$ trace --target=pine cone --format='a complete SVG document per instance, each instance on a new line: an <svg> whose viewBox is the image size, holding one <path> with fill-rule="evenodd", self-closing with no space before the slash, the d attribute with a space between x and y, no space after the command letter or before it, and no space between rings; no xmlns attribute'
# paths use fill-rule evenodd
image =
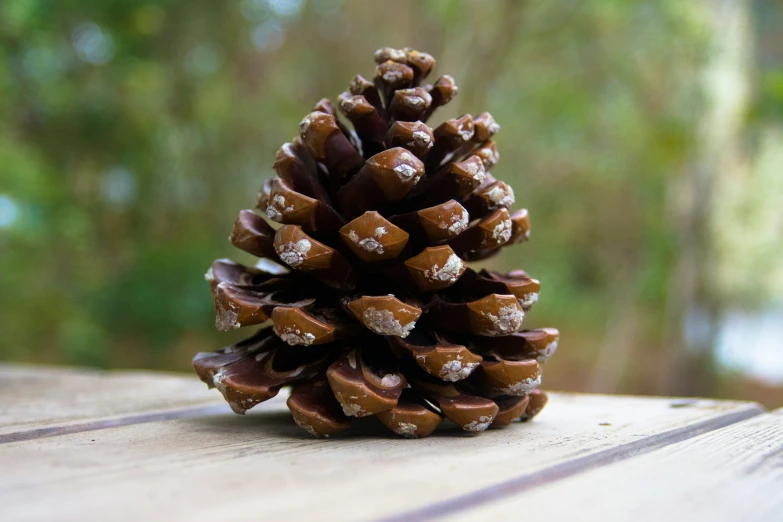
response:
<svg viewBox="0 0 783 522"><path fill-rule="evenodd" d="M353 418L374 415L393 432L408 437L427 437L446 417L470 433L534 417L544 406L547 396L536 388L541 380L541 365L557 348L559 332L552 327L520 332L524 315L537 302L540 283L521 270L505 274L468 268L466 262L494 256L504 246L526 241L531 233L527 210L509 211L515 200L512 188L487 173L499 160L493 136L500 128L489 113L447 120L433 129L425 124L436 108L449 102L458 92L453 79L445 74L432 84L421 85L436 63L430 55L409 49L382 48L375 53L376 73L373 82L357 75L338 99L338 108L354 129L344 126L329 99L322 99L300 124L299 135L277 151L274 167L278 177L263 184L257 203L265 219L250 210L240 211L230 238L233 245L262 259L252 268L227 260L216 260L206 275L213 293L219 330L266 324L254 336L216 352L197 354L192 364L203 381L219 390L237 414L275 396L284 385L293 388L287 404L297 424L315 436L327 436L348 428Z"/></svg>

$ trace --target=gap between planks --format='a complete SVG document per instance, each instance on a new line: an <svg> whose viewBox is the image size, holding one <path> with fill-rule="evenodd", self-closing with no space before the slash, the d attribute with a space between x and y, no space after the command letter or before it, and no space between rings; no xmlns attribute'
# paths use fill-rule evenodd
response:
<svg viewBox="0 0 783 522"><path fill-rule="evenodd" d="M101 419L80 423L46 427L13 432L0 435L0 444L34 440L43 438L112 428L137 424L212 415L230 412L230 408L222 403L214 405L131 415L107 419Z"/></svg>
<svg viewBox="0 0 783 522"><path fill-rule="evenodd" d="M711 419L689 426L654 435L640 441L634 441L558 464L532 473L526 474L465 494L451 498L420 508L379 519L379 522L404 522L432 520L449 516L468 509L474 509L482 505L524 493L535 488L546 485L635 456L640 455L708 433L763 414L766 410L759 404L750 404L748 409L731 412L723 416Z"/></svg>
<svg viewBox="0 0 783 522"><path fill-rule="evenodd" d="M531 506L536 506L536 518L543 520L599 520L603 522L686 520L690 522L743 521L779 521L783 505L783 408L663 448L652 453L617 462L574 476L523 495L508 497L490 505L484 505L457 513L448 519L457 522L480 520L508 520Z"/></svg>
<svg viewBox="0 0 783 522"><path fill-rule="evenodd" d="M205 386L191 375L140 371L109 371L85 368L36 366L0 363L0 444L135 424L217 413L229 410L224 401L214 394L205 393Z"/></svg>

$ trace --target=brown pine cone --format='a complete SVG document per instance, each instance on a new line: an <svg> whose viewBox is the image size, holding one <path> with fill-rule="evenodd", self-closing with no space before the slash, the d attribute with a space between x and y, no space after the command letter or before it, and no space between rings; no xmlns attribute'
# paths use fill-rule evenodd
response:
<svg viewBox="0 0 783 522"><path fill-rule="evenodd" d="M527 210L510 211L515 199L512 188L488 174L499 158L492 136L500 129L490 114L464 115L431 128L426 123L436 108L449 102L458 92L452 77L444 75L431 84L422 84L436 63L430 55L410 49L383 48L375 53L376 73L372 81L357 75L338 99L337 108L325 98L301 121L298 136L278 150L273 164L278 178L264 183L257 199L261 216L250 210L241 210L229 239L235 246L262 259L252 268L225 259L215 261L206 276L213 294L219 331L263 324L254 336L216 352L197 354L192 364L203 381L219 390L237 414L276 395L283 386L293 387L287 403L297 424L314 436L327 436L348 428L353 418L374 415L394 433L408 437L426 437L446 418L472 433L534 417L545 405L547 396L536 388L541 383L541 366L557 348L559 332L551 328L522 330L523 317L537 301L541 284L519 269L506 274L468 268L466 261L489 258L505 246L526 241L531 233ZM341 123L338 110L354 130Z"/></svg>

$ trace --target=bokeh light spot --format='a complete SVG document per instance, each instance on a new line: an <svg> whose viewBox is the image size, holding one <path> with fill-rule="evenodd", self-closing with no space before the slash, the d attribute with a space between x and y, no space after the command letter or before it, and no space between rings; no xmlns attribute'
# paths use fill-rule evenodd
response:
<svg viewBox="0 0 783 522"><path fill-rule="evenodd" d="M106 170L101 181L101 193L106 200L114 204L123 206L129 204L136 198L137 188L136 178L132 172L126 168L121 166L115 166Z"/></svg>
<svg viewBox="0 0 783 522"><path fill-rule="evenodd" d="M302 9L303 5L303 0L269 0L269 5L272 11L277 15L281 17L294 17L298 16Z"/></svg>
<svg viewBox="0 0 783 522"><path fill-rule="evenodd" d="M8 196L0 194L0 229L10 228L14 223L17 220L19 212L18 207L14 200Z"/></svg>
<svg viewBox="0 0 783 522"><path fill-rule="evenodd" d="M222 61L221 53L212 45L203 43L195 46L189 51L185 59L185 67L188 72L195 76L207 76L217 71Z"/></svg>
<svg viewBox="0 0 783 522"><path fill-rule="evenodd" d="M93 65L103 65L109 62L113 58L115 50L114 42L109 33L93 22L87 22L77 26L72 33L72 44L80 59Z"/></svg>
<svg viewBox="0 0 783 522"><path fill-rule="evenodd" d="M266 52L278 49L282 44L284 40L284 31L280 24L274 21L271 21L260 24L253 30L252 37L253 44L258 50Z"/></svg>

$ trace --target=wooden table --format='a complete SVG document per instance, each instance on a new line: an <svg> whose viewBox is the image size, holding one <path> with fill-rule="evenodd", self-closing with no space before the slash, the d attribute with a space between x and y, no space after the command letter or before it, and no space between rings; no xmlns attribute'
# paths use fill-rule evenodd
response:
<svg viewBox="0 0 783 522"><path fill-rule="evenodd" d="M294 425L280 396L242 417L231 413L216 390L209 391L195 376L145 372L107 372L0 365L0 520L112 520L307 520L547 520L660 521L783 520L783 411L765 413L759 405L746 402L552 393L549 406L535 421L471 436L455 428L422 440L398 440L372 419L361 422L353 434L326 440L314 439Z"/></svg>

